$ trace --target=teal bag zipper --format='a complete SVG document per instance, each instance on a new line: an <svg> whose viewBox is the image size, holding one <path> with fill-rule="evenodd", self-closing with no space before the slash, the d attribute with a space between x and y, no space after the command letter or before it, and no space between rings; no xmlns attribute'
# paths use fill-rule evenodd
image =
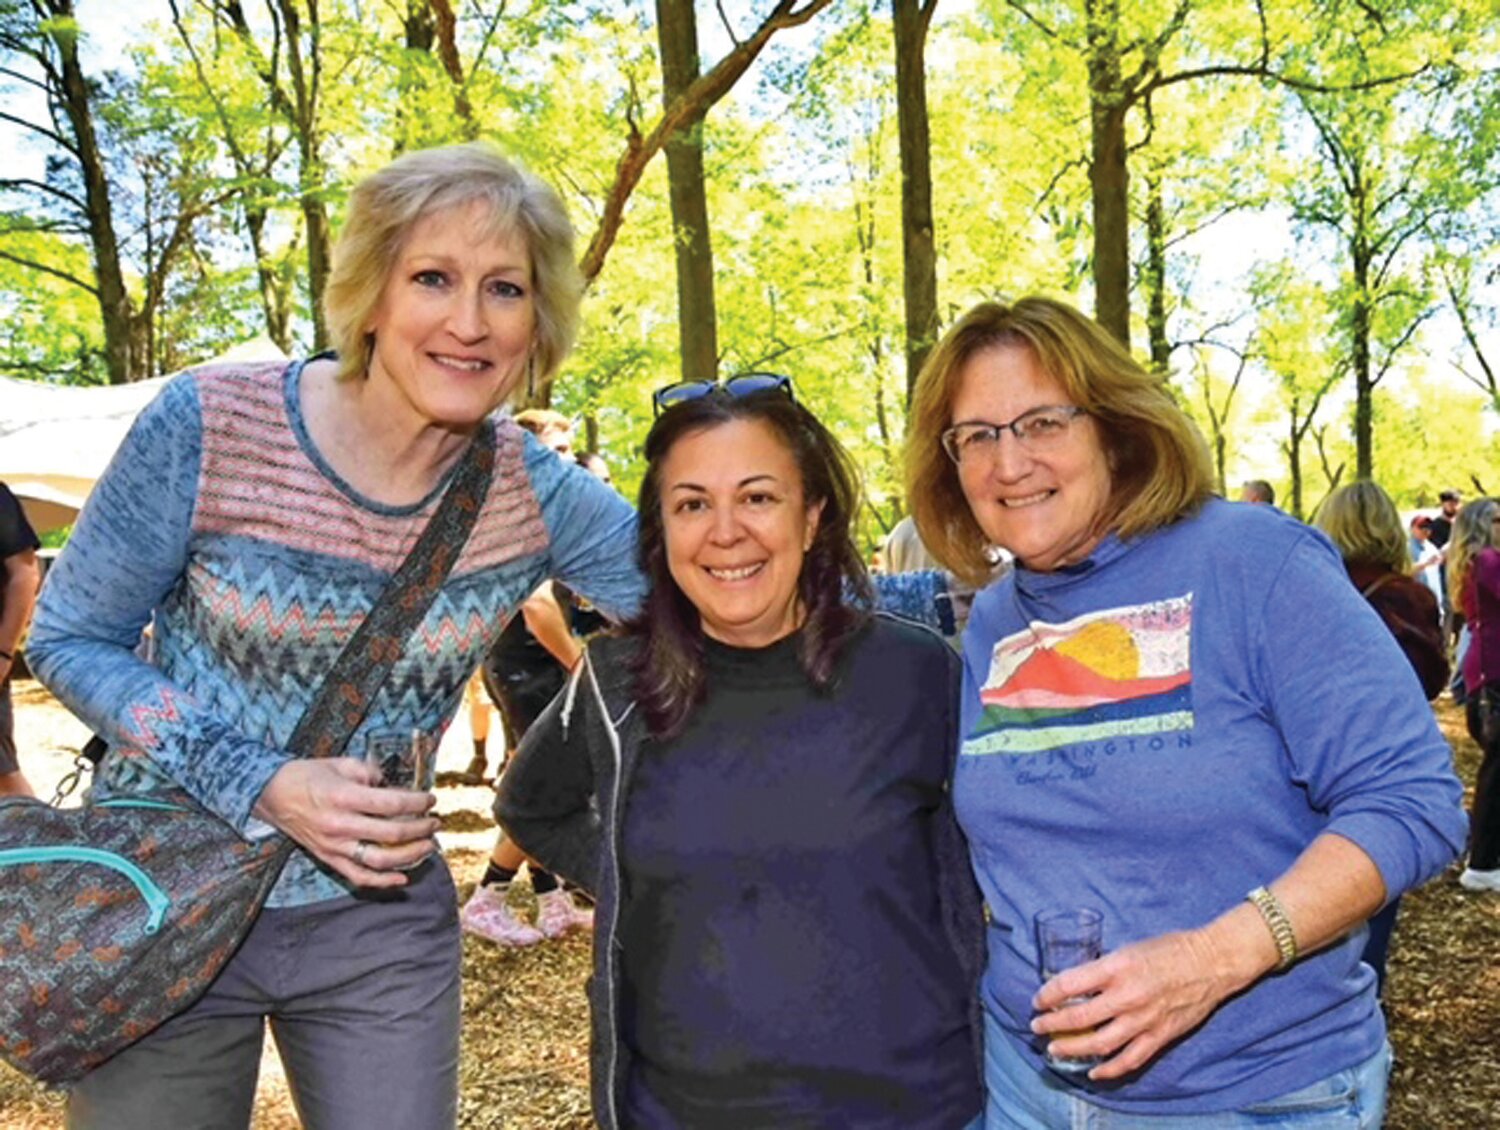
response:
<svg viewBox="0 0 1500 1130"><path fill-rule="evenodd" d="M184 812L191 811L184 806L173 803L145 798L134 798L122 797L93 802L91 807L98 808L133 808Z"/></svg>
<svg viewBox="0 0 1500 1130"><path fill-rule="evenodd" d="M94 863L116 871L131 880L147 904L150 912L145 927L146 934L154 934L160 927L170 906L170 900L157 884L137 865L119 854L81 846L48 846L0 850L0 867L71 860Z"/></svg>

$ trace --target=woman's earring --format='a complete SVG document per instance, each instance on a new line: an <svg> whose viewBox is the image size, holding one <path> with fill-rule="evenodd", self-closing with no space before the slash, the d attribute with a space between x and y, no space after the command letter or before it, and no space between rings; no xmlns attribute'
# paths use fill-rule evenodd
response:
<svg viewBox="0 0 1500 1130"><path fill-rule="evenodd" d="M529 403L534 401L536 397L535 364L535 360L534 355L528 353L527 364L526 393L526 398Z"/></svg>

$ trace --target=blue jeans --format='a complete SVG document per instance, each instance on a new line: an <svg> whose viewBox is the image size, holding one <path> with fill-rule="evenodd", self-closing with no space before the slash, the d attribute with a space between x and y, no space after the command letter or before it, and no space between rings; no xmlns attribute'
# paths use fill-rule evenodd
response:
<svg viewBox="0 0 1500 1130"><path fill-rule="evenodd" d="M1154 1115L1119 1112L1091 1103L1085 1095L1049 1073L1036 1071L987 1013L985 1058L987 1098L985 1130L1252 1130L1377 1130L1383 1124L1391 1052L1388 1044L1364 1063L1333 1074L1312 1085L1238 1110L1208 1114Z"/></svg>

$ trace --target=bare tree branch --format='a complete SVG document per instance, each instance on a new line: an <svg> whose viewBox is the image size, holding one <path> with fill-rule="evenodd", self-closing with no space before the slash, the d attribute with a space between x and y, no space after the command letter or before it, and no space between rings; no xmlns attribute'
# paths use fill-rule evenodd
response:
<svg viewBox="0 0 1500 1130"><path fill-rule="evenodd" d="M49 86L44 82L8 67L0 67L0 76L4 76L33 88L45 95L50 95L51 91ZM17 50L13 45L3 44L12 50Z"/></svg>
<svg viewBox="0 0 1500 1130"><path fill-rule="evenodd" d="M795 0L780 0L752 35L691 84L671 104L644 139L633 125L616 168L616 178L605 202L600 224L581 259L580 268L586 283L591 283L598 275L621 226L626 205L651 159L659 152L668 138L697 121L733 87L777 31L806 23L833 0L808 0L799 7Z"/></svg>
<svg viewBox="0 0 1500 1130"><path fill-rule="evenodd" d="M18 256L0 248L0 258L24 267L36 270L81 288L97 297L99 292L97 286L70 273L26 257Z"/></svg>
<svg viewBox="0 0 1500 1130"><path fill-rule="evenodd" d="M72 154L76 155L77 151L76 146L55 130L48 129L35 123L6 112L0 112L0 121L7 121L26 130L37 134L43 137Z"/></svg>
<svg viewBox="0 0 1500 1130"><path fill-rule="evenodd" d="M732 22L725 11L722 0L716 0L715 4L721 25L732 43L737 47L741 45Z"/></svg>
<svg viewBox="0 0 1500 1130"><path fill-rule="evenodd" d="M1369 386L1372 391L1388 375L1394 364L1398 352L1410 341L1422 324L1426 322L1435 312L1436 307L1429 307L1412 320L1396 341L1389 346L1377 371L1370 379Z"/></svg>
<svg viewBox="0 0 1500 1130"><path fill-rule="evenodd" d="M56 197L82 211L86 211L87 205L76 196L62 189L47 183L28 178L15 178L11 179L0 179L0 190L30 189Z"/></svg>
<svg viewBox="0 0 1500 1130"><path fill-rule="evenodd" d="M1062 34L1060 30L1049 25L1026 6L1018 0L1006 0L1007 5L1040 30L1049 38L1062 42L1075 49L1083 49L1086 44L1070 39Z"/></svg>

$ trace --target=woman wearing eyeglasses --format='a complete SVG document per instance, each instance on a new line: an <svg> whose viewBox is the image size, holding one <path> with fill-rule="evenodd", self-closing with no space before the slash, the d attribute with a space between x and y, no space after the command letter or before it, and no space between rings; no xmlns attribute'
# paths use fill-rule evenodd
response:
<svg viewBox="0 0 1500 1130"><path fill-rule="evenodd" d="M848 455L779 377L752 375L727 382L680 385L659 393L640 498L640 557L650 585L645 609L622 637L594 641L568 688L532 728L500 786L495 813L527 854L598 894L592 983L594 1112L602 1127L844 1127L948 1130L979 1125L982 1096L976 980L984 959L980 903L947 795L957 726L958 659L937 635L850 605L870 592L850 528L858 499Z"/></svg>
<svg viewBox="0 0 1500 1130"><path fill-rule="evenodd" d="M965 314L933 351L916 388L908 439L908 492L924 544L954 572L978 580L994 545L1016 554L1015 571L978 595L965 634L961 740L953 796L990 912L984 984L988 1127L1118 1127L1377 1126L1382 1118L1389 1053L1372 970L1360 962L1365 920L1389 900L1444 868L1462 845L1464 822L1449 751L1398 646L1347 580L1338 554L1322 535L1269 508L1233 505L1215 497L1207 448L1160 380L1145 371L1098 325L1062 302L1029 297L1011 305L986 303ZM1039 968L1034 919L1049 908L1092 907L1102 912L1105 956L1044 979ZM1049 1065L1048 1053L1085 1063Z"/></svg>

